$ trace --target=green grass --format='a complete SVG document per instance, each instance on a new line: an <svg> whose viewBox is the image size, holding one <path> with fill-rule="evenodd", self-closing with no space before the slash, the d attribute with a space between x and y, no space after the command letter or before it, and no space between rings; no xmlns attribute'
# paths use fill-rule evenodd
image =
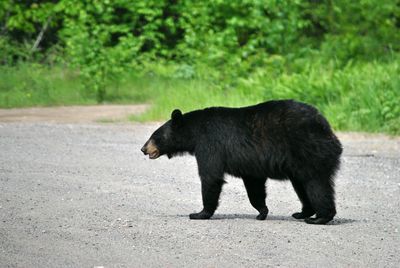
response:
<svg viewBox="0 0 400 268"><path fill-rule="evenodd" d="M14 67L0 66L0 107L7 108L15 107L38 106L64 105L73 104L95 104L90 98L87 98L85 93L79 86L81 82L78 76L60 67L50 69L38 64L21 64Z"/></svg>
<svg viewBox="0 0 400 268"><path fill-rule="evenodd" d="M229 70L221 70L202 65L193 66L170 64L149 64L139 72L130 72L108 83L105 101L111 103L141 103L146 102L152 104L151 108L143 115L132 117L132 120L145 121L168 119L172 110L178 108L185 112L210 106L224 106L239 107L273 99L281 99L292 98L312 104L318 107L329 120L335 129L356 131L383 132L393 134L400 134L400 70L399 57L395 57L391 60L383 62L366 62L350 63L344 66L339 66L334 62L321 62L309 59L288 64L284 62L273 63L269 66L254 68L245 75L229 75ZM44 106L81 104L96 104L96 93L82 87L83 82L77 73L61 67L48 68L41 65L23 64L16 67L0 67L0 107Z"/></svg>
<svg viewBox="0 0 400 268"><path fill-rule="evenodd" d="M392 134L400 134L400 65L398 59L389 62L381 63L377 62L350 64L339 69L334 65L306 62L301 72L284 72L280 73L259 69L246 78L237 78L228 86L213 79L191 79L187 80L177 79L158 79L154 81L151 100L153 104L150 110L142 116L132 118L136 120L154 120L167 119L173 109L178 108L185 112L210 106L224 106L239 107L273 99L283 99L290 98L306 102L318 107L329 120L335 129L356 131L379 132L384 132Z"/></svg>
<svg viewBox="0 0 400 268"><path fill-rule="evenodd" d="M77 71L72 71L67 68L61 66L57 66L50 68L44 65L28 63L23 63L13 67L5 66L0 66L0 108L6 108L40 106L75 105L92 105L97 104L96 99L96 92L89 88L84 88L84 82ZM128 79L122 77L116 81L110 81L107 86L106 102L123 104L126 103L139 103L150 99L145 89L151 87L150 82L132 77Z"/></svg>

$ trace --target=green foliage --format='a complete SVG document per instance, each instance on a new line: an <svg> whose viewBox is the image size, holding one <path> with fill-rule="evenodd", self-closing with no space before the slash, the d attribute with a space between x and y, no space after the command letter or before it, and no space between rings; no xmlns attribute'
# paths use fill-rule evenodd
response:
<svg viewBox="0 0 400 268"><path fill-rule="evenodd" d="M387 0L365 0L353 2L338 0L311 1L307 0L282 1L274 0L217 1L165 0L100 0L21 1L5 0L0 2L0 13L2 34L20 43L27 42L33 44L42 29L46 30L39 47L43 53L57 43L66 49L66 60L72 60L80 68L93 63L93 57L98 57L108 65L121 64L121 68L147 60L163 59L182 61L192 64L198 61L205 62L218 66L234 66L245 61L260 65L264 64L263 59L275 54L301 56L310 51L321 49L331 56L347 60L354 57L369 58L380 57L389 51L399 51L399 34L400 6L399 1ZM104 63L96 69L105 71Z"/></svg>
<svg viewBox="0 0 400 268"><path fill-rule="evenodd" d="M85 105L97 103L97 99L96 92L86 90L80 86L84 82L84 78L76 72L70 70L60 65L49 67L41 64L29 63L20 63L15 66L0 66L0 107L5 108L36 106L74 105L78 104ZM106 83L107 93L104 97L105 102L122 103L127 103L144 102L150 98L150 92L142 89L148 89L149 81L143 81L135 77L126 75L119 77L120 84L110 83Z"/></svg>
<svg viewBox="0 0 400 268"><path fill-rule="evenodd" d="M334 128L344 130L373 131L382 131L394 134L399 134L400 106L400 71L399 56L386 64L378 62L349 64L343 68L333 61L328 64L324 62L304 61L298 64L305 66L300 72L292 72L285 70L278 74L264 69L258 69L246 78L239 78L234 87L228 88L217 83L212 78L206 79L208 72L217 70L203 69L197 71L201 73L201 79L191 79L159 78L173 76L172 72L180 67L154 68L158 70L157 79L152 78L154 88L151 89L154 103L149 111L143 115L134 119L141 120L158 120L169 117L171 111L176 108L180 108L184 111L199 109L210 106L228 106L237 107L249 105L267 100L292 98L315 105L327 116Z"/></svg>
<svg viewBox="0 0 400 268"><path fill-rule="evenodd" d="M40 64L27 64L21 63L14 67L0 66L0 106L6 108L32 106L43 105L41 106L72 104L81 104L96 103L92 101L87 101L87 96L85 91L77 90L70 90L73 88L79 88L80 79L76 74L66 71L61 68L54 68L50 69Z"/></svg>
<svg viewBox="0 0 400 268"><path fill-rule="evenodd" d="M394 133L400 131L398 63L400 51L400 2L391 0L363 0L359 1L329 0L247 0L239 1L217 0L210 1L172 0L92 0L28 1L4 0L0 3L0 64L2 64L0 76L0 103L2 107L104 102L152 101L156 104L142 119L158 119L168 115L170 109L180 105L186 110L212 105L243 105L274 98L295 98L318 105L331 119L336 128L362 130L381 130Z"/></svg>

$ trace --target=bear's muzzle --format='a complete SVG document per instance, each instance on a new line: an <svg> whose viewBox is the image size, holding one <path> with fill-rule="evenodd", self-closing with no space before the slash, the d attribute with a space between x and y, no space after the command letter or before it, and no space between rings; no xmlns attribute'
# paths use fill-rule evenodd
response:
<svg viewBox="0 0 400 268"><path fill-rule="evenodd" d="M145 155L149 155L150 160L151 159L155 159L159 157L160 156L160 152L152 139L148 140L150 141L147 141L141 149L141 150Z"/></svg>

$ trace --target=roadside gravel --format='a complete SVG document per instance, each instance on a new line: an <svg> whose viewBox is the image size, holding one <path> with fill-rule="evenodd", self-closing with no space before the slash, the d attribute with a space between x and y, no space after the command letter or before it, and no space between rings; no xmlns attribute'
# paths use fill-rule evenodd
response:
<svg viewBox="0 0 400 268"><path fill-rule="evenodd" d="M267 203L271 212L266 221L255 221L256 212L249 203L244 187L239 179L228 177L221 199L220 207L211 221L190 221L187 214L198 211L201 207L200 185L194 157L186 156L168 160L165 156L152 162L143 156L139 149L158 124L65 124L17 122L0 124L0 267L267 267L400 267L400 139L382 136L347 133L339 135L345 147L342 168L337 177L337 197L338 215L330 225L322 226L309 225L291 218L291 213L299 210L300 204L290 184L269 180Z"/></svg>

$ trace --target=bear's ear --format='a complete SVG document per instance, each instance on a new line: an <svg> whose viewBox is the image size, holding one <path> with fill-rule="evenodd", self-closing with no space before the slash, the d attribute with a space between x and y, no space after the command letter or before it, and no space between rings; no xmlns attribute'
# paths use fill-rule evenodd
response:
<svg viewBox="0 0 400 268"><path fill-rule="evenodd" d="M181 111L179 109L175 109L171 114L171 119L173 124L175 125L179 125L181 123L182 119L183 116Z"/></svg>

